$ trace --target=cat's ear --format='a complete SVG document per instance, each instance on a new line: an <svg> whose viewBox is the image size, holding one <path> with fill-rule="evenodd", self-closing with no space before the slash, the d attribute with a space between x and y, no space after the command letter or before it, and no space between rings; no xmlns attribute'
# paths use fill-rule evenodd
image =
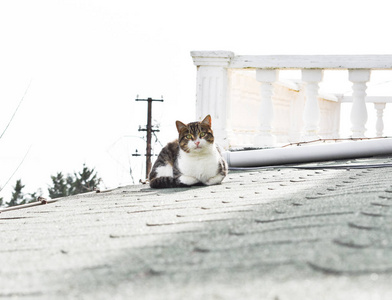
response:
<svg viewBox="0 0 392 300"><path fill-rule="evenodd" d="M205 124L211 127L211 117L212 116L208 115L203 119L204 120L200 123Z"/></svg>
<svg viewBox="0 0 392 300"><path fill-rule="evenodd" d="M180 121L176 121L176 126L179 133L181 132L181 130L187 127L186 124L185 124Z"/></svg>

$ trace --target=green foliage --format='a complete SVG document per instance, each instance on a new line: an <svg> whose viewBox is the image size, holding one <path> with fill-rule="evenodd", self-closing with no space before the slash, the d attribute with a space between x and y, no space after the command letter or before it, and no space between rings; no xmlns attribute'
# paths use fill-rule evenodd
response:
<svg viewBox="0 0 392 300"><path fill-rule="evenodd" d="M64 178L63 174L60 172L55 176L51 176L52 182L52 187L48 187L49 197L53 199L61 197L68 196L68 187L67 185L68 183Z"/></svg>
<svg viewBox="0 0 392 300"><path fill-rule="evenodd" d="M83 170L78 173L74 173L73 175L69 175L65 178L63 174L60 172L55 176L51 176L52 182L52 186L49 187L48 190L50 198L54 199L56 198L69 196L87 192L92 191L97 188L101 180L96 173L94 168L90 170L90 169L83 164Z"/></svg>
<svg viewBox="0 0 392 300"><path fill-rule="evenodd" d="M52 185L48 187L49 197L53 199L63 197L79 194L95 190L98 186L101 180L98 176L94 168L90 169L84 165L82 171L74 174L65 176L60 172L53 176L51 176L52 181ZM37 201L38 197L42 196L42 192L39 188L38 192L24 194L23 191L25 185L23 185L21 179L17 179L11 199L9 202L5 202L5 206L14 206L33 202ZM4 199L0 196L0 206L4 206Z"/></svg>
<svg viewBox="0 0 392 300"><path fill-rule="evenodd" d="M83 168L82 172L76 173L74 174L73 191L72 191L74 195L87 192L92 191L96 188L97 188L101 180L101 179L97 177L97 173L94 170L94 168L90 170L84 165L83 164Z"/></svg>
<svg viewBox="0 0 392 300"><path fill-rule="evenodd" d="M21 179L18 179L14 187L14 191L12 192L12 196L10 201L5 203L7 207L14 206L29 203L37 201L37 198L42 195L41 191L39 189L37 192L28 194L24 194L22 189L26 186L22 184L22 183ZM0 198L0 207L3 203L3 198Z"/></svg>
<svg viewBox="0 0 392 300"><path fill-rule="evenodd" d="M12 206L19 205L23 200L23 195L22 191L25 186L25 185L22 184L21 179L18 179L15 184L13 194L12 192L12 197L10 201L5 203L8 206Z"/></svg>

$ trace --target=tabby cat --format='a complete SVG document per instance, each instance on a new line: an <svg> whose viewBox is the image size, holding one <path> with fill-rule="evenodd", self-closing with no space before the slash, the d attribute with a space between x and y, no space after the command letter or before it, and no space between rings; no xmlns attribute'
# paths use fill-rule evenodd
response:
<svg viewBox="0 0 392 300"><path fill-rule="evenodd" d="M220 184L227 174L228 170L227 164L214 142L214 136L211 127L211 117L209 115L200 122L194 122L186 124L176 120L176 125L179 135L178 139L166 145L161 151L149 175L150 186L153 188L160 188L183 187L195 185L209 185Z"/></svg>

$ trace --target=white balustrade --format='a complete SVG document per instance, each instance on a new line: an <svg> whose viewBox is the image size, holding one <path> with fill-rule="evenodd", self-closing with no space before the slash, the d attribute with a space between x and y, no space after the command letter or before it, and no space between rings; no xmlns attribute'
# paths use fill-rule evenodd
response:
<svg viewBox="0 0 392 300"><path fill-rule="evenodd" d="M378 96L369 96L365 98L365 103L373 103L376 111L376 122L375 126L376 132L376 137L382 137L384 134L384 119L383 121L384 112L387 103L392 103L392 96L390 97ZM343 103L353 103L353 96L347 96L345 97L341 96L340 98L340 102ZM362 108L363 110L363 106L362 104ZM366 106L365 104L365 108L366 110Z"/></svg>
<svg viewBox="0 0 392 300"><path fill-rule="evenodd" d="M276 137L271 133L272 127L272 123L274 115L273 104L272 105L273 88L272 84L278 79L278 71L274 70L256 69L256 79L261 83L260 87L261 97L261 101L259 113L259 133L256 137L255 141L255 145L259 147L274 146L276 142Z"/></svg>
<svg viewBox="0 0 392 300"><path fill-rule="evenodd" d="M318 134L320 117L320 111L318 102L318 98L319 82L322 81L323 75L323 70L315 69L317 70L310 69L302 70L302 80L306 83L305 87L306 95L306 99L303 117L304 123L303 135L302 139L305 141L315 140L319 138Z"/></svg>
<svg viewBox="0 0 392 300"><path fill-rule="evenodd" d="M357 138L365 137L365 132L366 130L365 125L367 121L367 111L365 102L366 96L366 84L370 79L370 70L349 70L349 79L353 84L352 88L353 90L353 103L350 117L352 125L352 137Z"/></svg>
<svg viewBox="0 0 392 300"><path fill-rule="evenodd" d="M370 97L366 95L367 83L370 79L371 70L392 70L392 55L282 55L238 56L229 51L191 51L194 63L197 67L197 89L196 108L197 118L200 119L209 113L213 118L213 128L216 133L217 141L226 148L233 146L241 146L238 140L249 141L248 135L253 135L253 146L263 147L272 146L276 143L278 133L280 141L282 134L286 134L286 139L290 141L290 136L297 136L304 140L310 140L335 135L339 124L340 103L352 102L352 106L350 119L351 123L352 137L359 138L365 136L368 114L366 106L367 101L373 103L376 110L377 120L375 127L377 136L382 136L384 129L383 115L386 103L392 103L392 98ZM323 79L323 70L348 70L349 80L352 84L352 96L344 97L335 96L338 100L324 99L318 92L320 83ZM289 69L302 70L302 83L296 91L287 86L284 98L281 94L276 94L279 70ZM244 78L253 82L245 84L248 89L258 85L258 91L250 90L246 92L233 86L241 82L242 78L232 75L239 70L246 72L255 72L254 76ZM252 128L248 126L232 127L233 120L238 113L240 107L243 123L256 124ZM276 123L276 116L290 125L288 132L282 133L282 126ZM248 115L258 119L257 123L250 120L243 120L243 115L248 110ZM326 123L335 128L329 130L324 128ZM321 101L330 101L328 105L320 105ZM257 115L253 106L258 101ZM302 133L297 135L293 133L294 128ZM243 107L237 103L238 99L247 107ZM292 114L302 113L302 118L297 117ZM232 139L236 134L242 138ZM232 110L232 106L237 108L236 112ZM281 84L278 90L282 92Z"/></svg>
<svg viewBox="0 0 392 300"><path fill-rule="evenodd" d="M384 126L383 117L384 110L386 106L386 103L374 103L374 108L375 106L377 116L376 127L376 136L378 137L382 137L383 135Z"/></svg>
<svg viewBox="0 0 392 300"><path fill-rule="evenodd" d="M229 103L227 100L227 77L227 68L234 53L227 51L219 51L215 52L210 52L198 55L195 51L193 55L194 64L198 66L197 75L197 87L196 110L196 115L197 119L202 120L205 116L209 114L212 116L215 135L219 138L219 144L223 147L227 148L229 146L230 126L230 108Z"/></svg>

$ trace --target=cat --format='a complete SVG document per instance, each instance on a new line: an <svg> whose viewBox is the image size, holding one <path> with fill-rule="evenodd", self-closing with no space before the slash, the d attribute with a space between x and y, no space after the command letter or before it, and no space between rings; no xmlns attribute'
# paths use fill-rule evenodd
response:
<svg viewBox="0 0 392 300"><path fill-rule="evenodd" d="M218 147L214 142L214 136L211 127L211 116L207 115L201 122L194 122L186 124L176 120L176 125L179 135L178 139L166 145L161 151L149 175L150 188L163 188L184 187L196 185L211 185L220 184L226 176L228 172L228 166Z"/></svg>

